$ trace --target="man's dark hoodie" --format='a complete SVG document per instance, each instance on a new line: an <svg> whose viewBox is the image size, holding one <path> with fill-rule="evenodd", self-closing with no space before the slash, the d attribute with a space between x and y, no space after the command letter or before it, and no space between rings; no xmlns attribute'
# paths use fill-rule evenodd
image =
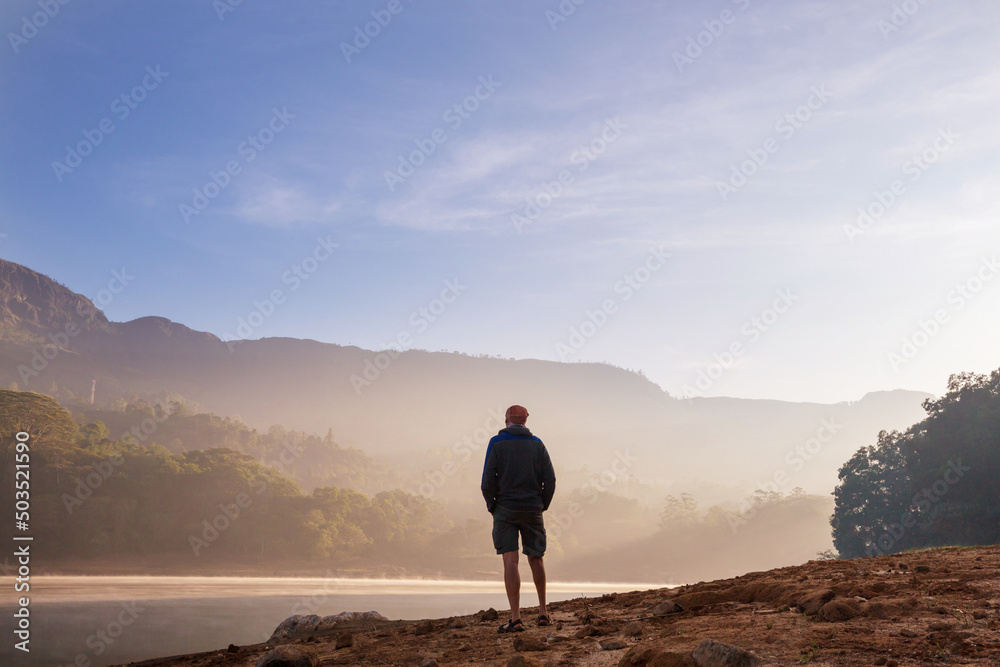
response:
<svg viewBox="0 0 1000 667"><path fill-rule="evenodd" d="M545 446L525 425L512 425L505 428L490 440L487 450L481 489L491 514L498 505L508 510L541 512L547 510L555 492L555 473Z"/></svg>

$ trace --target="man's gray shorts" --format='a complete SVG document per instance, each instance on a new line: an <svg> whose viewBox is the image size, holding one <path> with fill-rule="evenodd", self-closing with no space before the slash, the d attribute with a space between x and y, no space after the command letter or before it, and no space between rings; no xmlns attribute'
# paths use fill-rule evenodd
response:
<svg viewBox="0 0 1000 667"><path fill-rule="evenodd" d="M528 511L516 511L497 506L493 513L493 539L497 554L501 554L518 550L518 535L520 534L523 545L523 553L528 556L541 558L544 554L546 549L546 535L542 516L542 512Z"/></svg>

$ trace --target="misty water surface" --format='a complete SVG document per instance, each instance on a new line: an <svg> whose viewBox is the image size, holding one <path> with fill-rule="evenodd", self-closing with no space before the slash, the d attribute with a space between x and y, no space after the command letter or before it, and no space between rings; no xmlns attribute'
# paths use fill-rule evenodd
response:
<svg viewBox="0 0 1000 667"><path fill-rule="evenodd" d="M3 664L51 667L65 665L98 666L206 650L264 642L282 620L294 614L315 613L322 616L348 611L376 611L391 619L436 618L468 614L490 606L503 610L507 605L501 581L460 581L288 578L100 576L47 576L32 578L31 599L32 630L30 663L21 655L15 655L9 642L0 651ZM549 601L661 587L657 584L549 583ZM522 584L522 603L528 606L538 603L529 579ZM13 613L12 604L3 604L0 613ZM4 582L14 588L12 579Z"/></svg>

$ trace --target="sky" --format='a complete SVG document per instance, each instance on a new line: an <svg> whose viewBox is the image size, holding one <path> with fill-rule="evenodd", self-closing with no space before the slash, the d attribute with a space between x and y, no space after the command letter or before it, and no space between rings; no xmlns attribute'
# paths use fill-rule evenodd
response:
<svg viewBox="0 0 1000 667"><path fill-rule="evenodd" d="M952 372L988 372L1000 366L1000 264L999 190L1000 6L990 0L622 2L583 0L301 2L7 0L0 9L4 43L0 48L0 257L26 265L93 299L116 322L156 314L227 339L287 336L380 350L390 346L575 362L601 361L640 371L674 396L725 396L823 402L855 401L870 391L904 388L942 394Z"/></svg>

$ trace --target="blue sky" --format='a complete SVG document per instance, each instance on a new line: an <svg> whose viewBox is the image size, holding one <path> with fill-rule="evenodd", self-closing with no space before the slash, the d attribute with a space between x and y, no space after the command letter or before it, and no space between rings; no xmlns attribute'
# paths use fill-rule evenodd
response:
<svg viewBox="0 0 1000 667"><path fill-rule="evenodd" d="M1000 247L997 213L1000 74L995 33L1000 7L990 2L596 2L249 2L13 2L0 8L0 128L4 150L0 165L0 256L27 265L95 299L124 266L129 285L102 304L113 321L157 314L223 337L236 337L240 319L254 322L246 337L294 336L379 350L406 333L416 348L555 360L602 361L641 371L669 392L831 402L856 399L868 391L903 387L942 393L949 373L1000 367L997 337L1000 285L993 259ZM859 225L859 208L874 214ZM281 303L264 304L277 289Z"/></svg>

